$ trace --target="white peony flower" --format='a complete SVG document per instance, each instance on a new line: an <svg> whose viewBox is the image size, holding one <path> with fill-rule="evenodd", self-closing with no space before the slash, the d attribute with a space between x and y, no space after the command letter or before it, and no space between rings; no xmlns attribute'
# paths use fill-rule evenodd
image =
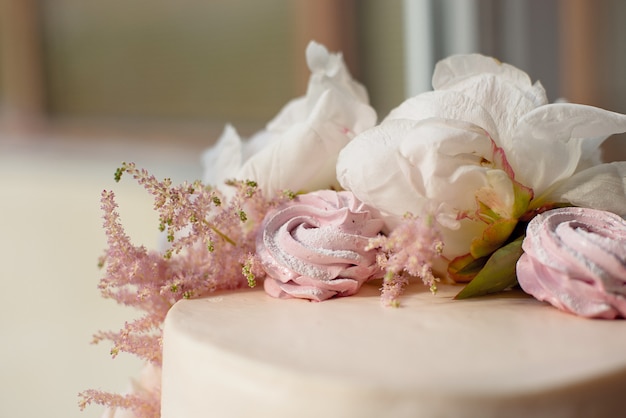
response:
<svg viewBox="0 0 626 418"><path fill-rule="evenodd" d="M626 116L593 107L566 103L548 104L544 89L540 83L533 84L526 73L514 67L480 55L452 56L438 63L433 76L434 90L408 99L386 117L380 125L359 135L342 150L338 160L337 173L340 184L367 204L379 209L389 216L390 226L407 212L419 214L424 206L437 208L437 220L444 236L444 257L450 261L469 254L475 259L489 254L504 242L523 213L554 203L567 203L614 211L626 216L626 162L599 165L598 148L607 135L626 131Z"/></svg>
<svg viewBox="0 0 626 418"><path fill-rule="evenodd" d="M248 140L242 140L232 126L227 126L223 134L214 147L204 154L205 172L203 182L218 185L226 179L255 180L266 195L271 196L278 191L288 189L294 191L310 191L340 187L336 178L336 162L339 151L357 134L375 125L376 113L369 104L366 90L351 77L340 54L332 54L322 45L312 42L307 47L306 56L311 75L306 95L289 102L265 128Z"/></svg>

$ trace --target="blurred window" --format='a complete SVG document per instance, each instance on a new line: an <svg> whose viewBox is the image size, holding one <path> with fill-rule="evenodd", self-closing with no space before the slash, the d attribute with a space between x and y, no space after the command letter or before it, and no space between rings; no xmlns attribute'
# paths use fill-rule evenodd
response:
<svg viewBox="0 0 626 418"><path fill-rule="evenodd" d="M571 101L603 107L626 114L626 52L621 44L626 35L626 2L619 0L269 0L258 1L238 0L3 0L0 4L0 100L3 119L15 116L25 118L42 116L54 126L67 121L87 121L109 127L123 122L146 127L205 125L210 126L214 137L225 123L234 123L244 136L263 126L287 101L304 93L308 74L303 52L312 38L343 54L353 75L367 87L373 105L381 118L407 96L430 89L430 79L435 61L454 53L481 52L517 66L544 85L551 100L563 97Z"/></svg>
<svg viewBox="0 0 626 418"><path fill-rule="evenodd" d="M214 0L207 2L191 0L164 1L142 0L129 1L125 0L53 0L41 2L48 108L53 115L83 117L200 120L212 119L261 123L275 113L286 100L294 95L293 49L290 44L291 36L289 0L265 0L261 2L238 0Z"/></svg>

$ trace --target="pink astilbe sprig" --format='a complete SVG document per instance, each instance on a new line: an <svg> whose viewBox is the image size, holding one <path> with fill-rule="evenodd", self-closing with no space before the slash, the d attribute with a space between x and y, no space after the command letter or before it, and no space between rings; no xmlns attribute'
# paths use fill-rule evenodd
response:
<svg viewBox="0 0 626 418"><path fill-rule="evenodd" d="M144 392L125 394L110 393L91 389L81 393L81 399L78 404L81 410L92 404L122 409L127 409L131 411L135 417L156 418L160 416L160 392Z"/></svg>
<svg viewBox="0 0 626 418"><path fill-rule="evenodd" d="M120 352L129 352L146 361L159 365L162 363L161 350L155 350L155 347L161 347L161 336L158 331L162 321L155 315L146 314L146 315L132 322L126 322L124 326L119 332L101 331L94 335L93 343L98 343L104 340L109 340L114 342L114 346L111 350L112 357L116 357Z"/></svg>
<svg viewBox="0 0 626 418"><path fill-rule="evenodd" d="M412 277L420 278L430 289L434 293L437 289L436 284L438 280L432 273L432 264L435 258L441 255L443 247L442 239L439 231L436 226L432 215L417 217L407 213L402 222L387 236L380 235L370 240L367 250L377 248L381 250L378 256L378 264L386 272L383 281L381 300L386 305L399 306L399 298Z"/></svg>
<svg viewBox="0 0 626 418"><path fill-rule="evenodd" d="M138 320L127 322L119 332L100 332L94 336L94 343L109 340L113 343L112 356L124 351L138 356L155 367L160 368L162 357L162 324L169 309L179 300L184 298L201 297L213 291L246 287L250 282L249 277L243 270L251 254L255 253L255 239L262 221L270 207L280 204L286 198L278 197L272 201L266 200L253 181L232 181L227 184L235 191L227 195L219 190L198 182L175 185L168 179L160 181L143 169L137 169L133 163L125 163L114 174L118 182L124 173L129 174L154 197L154 208L158 215L160 230L167 236L168 246L160 251L148 251L145 247L133 245L122 225L114 193L104 190L101 199L107 248L99 263L106 271L99 285L102 295L124 305L131 306L145 313ZM137 418L158 417L158 400L150 399L160 393L119 395L92 390L81 393L80 408L92 403L106 405L112 408L132 409ZM259 274L258 268L254 267L249 273Z"/></svg>
<svg viewBox="0 0 626 418"><path fill-rule="evenodd" d="M258 255L250 253L246 258L242 268L242 272L244 276L247 280L250 287L255 287L257 283L257 279L264 278L266 277L266 273L262 265L261 259Z"/></svg>
<svg viewBox="0 0 626 418"><path fill-rule="evenodd" d="M145 247L133 245L122 225L117 211L118 207L113 193L109 191L103 191L101 199L104 222L103 226L107 237L107 250L100 260L101 266L106 268L106 272L98 285L103 297L113 299L122 304L135 307L143 311L148 312L158 321L162 320L171 305L171 300L161 297L138 297L139 292L154 294L154 290L159 288L157 278L165 276L167 268L167 262L162 256L155 252L149 252Z"/></svg>

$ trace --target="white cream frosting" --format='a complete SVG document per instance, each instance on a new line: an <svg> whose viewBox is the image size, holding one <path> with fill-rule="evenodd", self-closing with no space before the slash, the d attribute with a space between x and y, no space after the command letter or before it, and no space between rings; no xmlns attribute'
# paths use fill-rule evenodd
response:
<svg viewBox="0 0 626 418"><path fill-rule="evenodd" d="M177 302L165 321L162 396L162 418L237 417L480 417L589 417L618 416L623 410L621 399L626 388L626 322L588 320L563 313L520 292L466 301L452 301L457 287L442 286L434 297L421 284L408 288L399 309L384 307L379 303L379 284L367 283L356 296L315 303L299 300L276 300L257 289Z"/></svg>

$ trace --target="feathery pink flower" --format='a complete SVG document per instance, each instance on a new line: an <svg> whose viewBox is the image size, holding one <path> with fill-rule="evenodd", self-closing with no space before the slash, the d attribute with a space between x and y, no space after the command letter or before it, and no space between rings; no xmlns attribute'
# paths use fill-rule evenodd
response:
<svg viewBox="0 0 626 418"><path fill-rule="evenodd" d="M377 262L386 272L383 283L382 294L382 300L385 305L398 306L399 298L409 281L409 277L418 277L429 287L432 292L436 292L436 283L438 279L432 274L432 262L441 254L443 247L441 235L434 222L432 216L418 217L407 214L401 223L387 236L381 236L371 239L367 249L378 248L382 249Z"/></svg>
<svg viewBox="0 0 626 418"><path fill-rule="evenodd" d="M160 368L161 363L162 325L168 310L181 298L201 297L216 290L244 288L259 271L250 258L255 249L257 230L269 208L280 203L284 198L278 197L271 201L266 200L254 182L230 182L236 193L228 198L220 191L196 182L173 186L169 179L159 181L145 170L137 169L133 163L124 163L115 176L118 181L124 173L128 173L154 197L154 207L159 217L159 228L167 236L168 246L162 251L148 251L144 246L134 246L121 224L114 193L104 190L101 200L107 245L105 253L100 259L100 265L106 269L99 286L103 296L145 312L143 316L132 322L127 322L119 332L99 332L94 337L94 343L109 339L113 344L111 353L114 358L121 352L131 353ZM119 395L90 389L81 394L80 407L84 408L91 403L106 405L112 408L132 409L137 418L158 417L158 393ZM250 265L247 273L241 270L244 265Z"/></svg>

